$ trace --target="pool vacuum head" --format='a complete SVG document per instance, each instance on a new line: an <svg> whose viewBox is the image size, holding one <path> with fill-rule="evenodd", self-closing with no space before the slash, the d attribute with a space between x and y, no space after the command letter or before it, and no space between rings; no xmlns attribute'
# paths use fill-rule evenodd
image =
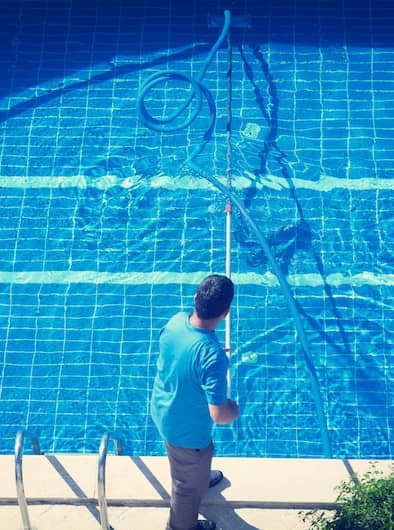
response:
<svg viewBox="0 0 394 530"><path fill-rule="evenodd" d="M243 16L231 15L231 28L251 28L251 15L241 15ZM208 14L208 27L215 28L219 27L223 27L224 23L224 15L218 15Z"/></svg>

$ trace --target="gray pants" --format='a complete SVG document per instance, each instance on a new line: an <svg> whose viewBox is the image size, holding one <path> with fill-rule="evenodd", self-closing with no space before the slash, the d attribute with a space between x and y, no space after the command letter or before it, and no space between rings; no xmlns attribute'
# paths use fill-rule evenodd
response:
<svg viewBox="0 0 394 530"><path fill-rule="evenodd" d="M170 516L167 525L166 530L194 530L197 524L199 507L202 499L209 486L210 471L213 452L213 446L212 442L206 449L197 450L174 446L166 443L167 452L170 465L172 484L170 507Z"/></svg>

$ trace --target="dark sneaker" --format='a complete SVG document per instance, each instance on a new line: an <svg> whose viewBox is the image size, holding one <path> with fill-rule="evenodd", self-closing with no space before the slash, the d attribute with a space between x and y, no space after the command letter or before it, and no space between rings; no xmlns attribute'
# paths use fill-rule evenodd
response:
<svg viewBox="0 0 394 530"><path fill-rule="evenodd" d="M200 520L197 525L196 528L196 530L215 530L216 528L216 524L214 521L208 520Z"/></svg>
<svg viewBox="0 0 394 530"><path fill-rule="evenodd" d="M223 474L221 471L217 470L211 470L210 473L209 489L217 485L223 478Z"/></svg>

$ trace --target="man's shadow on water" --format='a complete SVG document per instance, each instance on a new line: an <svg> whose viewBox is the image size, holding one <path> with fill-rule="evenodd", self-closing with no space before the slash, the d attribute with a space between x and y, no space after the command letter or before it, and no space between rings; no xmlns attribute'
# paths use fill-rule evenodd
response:
<svg viewBox="0 0 394 530"><path fill-rule="evenodd" d="M217 530L260 530L262 529L250 524L237 514L234 507L231 506L231 501L227 501L222 492L232 486L231 483L225 476L220 483L213 488L209 489L201 504L199 512L202 515L207 519L215 521L217 526Z"/></svg>

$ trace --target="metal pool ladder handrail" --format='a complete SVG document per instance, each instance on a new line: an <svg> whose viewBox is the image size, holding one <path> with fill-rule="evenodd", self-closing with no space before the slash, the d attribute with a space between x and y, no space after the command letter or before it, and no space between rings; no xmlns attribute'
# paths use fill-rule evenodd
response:
<svg viewBox="0 0 394 530"><path fill-rule="evenodd" d="M14 452L15 458L15 474L18 503L21 513L24 530L31 530L31 525L29 517L27 501L24 490L22 465L24 440L26 436L31 439L32 447L34 454L40 455L41 453L39 442L38 438L31 435L21 430L16 435Z"/></svg>
<svg viewBox="0 0 394 530"><path fill-rule="evenodd" d="M121 455L122 452L121 443L119 439L111 437L108 433L104 433L102 437L99 449L98 464L98 479L97 483L98 499L100 514L100 522L103 530L114 530L109 523L105 481L106 460L108 449L108 442L112 439L114 443L114 447L115 455Z"/></svg>

